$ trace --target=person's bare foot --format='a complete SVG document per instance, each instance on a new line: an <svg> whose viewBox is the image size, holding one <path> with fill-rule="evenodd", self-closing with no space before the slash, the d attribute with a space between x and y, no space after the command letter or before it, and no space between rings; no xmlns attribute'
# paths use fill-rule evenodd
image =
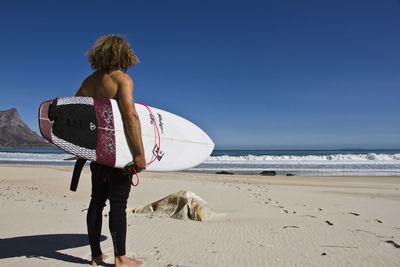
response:
<svg viewBox="0 0 400 267"><path fill-rule="evenodd" d="M102 254L102 255L96 257L92 257L91 264L93 266L98 266L96 265L100 264L104 262L104 260L108 257L106 256Z"/></svg>
<svg viewBox="0 0 400 267"><path fill-rule="evenodd" d="M125 256L118 256L116 257L115 258L115 267L138 267L142 265L142 262L140 261L138 261L132 258L129 258Z"/></svg>

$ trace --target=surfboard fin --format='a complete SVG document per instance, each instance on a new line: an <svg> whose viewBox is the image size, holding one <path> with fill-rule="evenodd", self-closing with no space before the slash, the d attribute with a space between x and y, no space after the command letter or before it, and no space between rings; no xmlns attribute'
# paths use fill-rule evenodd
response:
<svg viewBox="0 0 400 267"><path fill-rule="evenodd" d="M72 156L74 157L66 158L65 157L64 161L70 161L74 160L83 159L81 157L77 156Z"/></svg>
<svg viewBox="0 0 400 267"><path fill-rule="evenodd" d="M70 190L75 192L77 189L77 185L78 187L79 180L83 167L85 164L87 160L85 159L78 159L75 164L71 181Z"/></svg>

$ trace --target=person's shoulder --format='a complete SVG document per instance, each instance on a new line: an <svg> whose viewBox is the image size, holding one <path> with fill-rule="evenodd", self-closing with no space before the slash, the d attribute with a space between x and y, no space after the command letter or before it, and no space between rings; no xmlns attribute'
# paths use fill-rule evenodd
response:
<svg viewBox="0 0 400 267"><path fill-rule="evenodd" d="M88 91L90 87L93 82L93 78L95 74L96 73L92 73L92 74L85 78L82 83L77 93L76 92L76 96L89 96L88 93Z"/></svg>
<svg viewBox="0 0 400 267"><path fill-rule="evenodd" d="M92 80L93 80L93 76L94 77L96 73L95 72L85 78L83 81L83 84L86 84Z"/></svg>
<svg viewBox="0 0 400 267"><path fill-rule="evenodd" d="M118 70L119 71L114 71L110 73L110 75L114 81L118 84L123 85L133 85L133 80L128 74Z"/></svg>

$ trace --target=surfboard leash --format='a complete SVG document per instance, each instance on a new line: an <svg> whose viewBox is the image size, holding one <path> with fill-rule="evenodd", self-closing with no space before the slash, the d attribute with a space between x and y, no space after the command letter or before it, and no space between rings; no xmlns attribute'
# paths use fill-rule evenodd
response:
<svg viewBox="0 0 400 267"><path fill-rule="evenodd" d="M158 150L156 155L154 159L148 163L146 163L146 167L147 166L151 164L157 159L159 155L161 142L160 139L160 135L158 127L154 116L152 112L148 106L144 104L140 103L137 103L144 106L145 107L146 107L150 114L154 123L157 133L158 139Z"/></svg>
<svg viewBox="0 0 400 267"><path fill-rule="evenodd" d="M134 161L131 161L124 167L123 171L125 174L129 174L132 186L138 186L139 182L139 176L136 170L137 167L135 162ZM158 138L158 150L156 155L154 159L146 164L146 166L150 165L151 164L158 158L160 150L161 143L160 139L160 135L158 127L154 116L152 112L148 106L144 104L140 103L137 103L147 108L151 116L155 126ZM137 179L137 183L135 185L133 182L131 176L133 176L133 172L135 174Z"/></svg>

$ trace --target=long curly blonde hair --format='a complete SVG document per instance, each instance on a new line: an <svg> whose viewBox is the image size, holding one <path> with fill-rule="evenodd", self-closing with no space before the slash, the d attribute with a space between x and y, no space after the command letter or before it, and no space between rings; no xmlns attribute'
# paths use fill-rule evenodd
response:
<svg viewBox="0 0 400 267"><path fill-rule="evenodd" d="M91 64L91 67L96 70L107 71L115 70L119 69L125 72L130 68L135 66L135 65L139 60L131 48L128 42L122 37L118 35L107 35L99 38L91 50L87 52L88 60Z"/></svg>

